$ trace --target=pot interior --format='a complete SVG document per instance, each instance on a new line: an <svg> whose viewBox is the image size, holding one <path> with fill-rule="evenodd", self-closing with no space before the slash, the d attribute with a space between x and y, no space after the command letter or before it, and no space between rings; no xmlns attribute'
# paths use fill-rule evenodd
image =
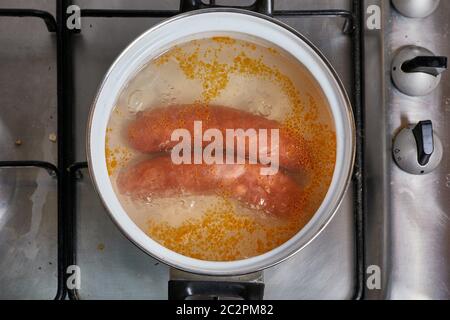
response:
<svg viewBox="0 0 450 320"><path fill-rule="evenodd" d="M198 35L198 39L178 44L144 65L126 84L119 95L108 124L106 145L107 161L111 182L122 205L134 222L147 234L162 245L181 254L198 259L214 261L230 261L250 258L270 251L293 237L311 218L322 203L332 179L336 156L336 136L331 112L325 96L314 78L306 68L285 51L264 40L236 33L234 34ZM245 163L239 166L222 159L224 169L219 165L201 163L180 169L152 160L156 157L171 157L170 147L155 147L171 139L171 133L177 129L187 129L193 134L193 121L203 121L203 138L207 129L221 129L223 150L235 153L226 142L226 130L268 130L267 135L274 129L281 131L279 151L288 153L291 147L298 147L299 155L290 162L299 162L291 168L285 168L284 154L278 154L279 167L274 177L260 175L261 185L252 185L253 176L246 177ZM140 187L121 188L117 180L124 179L156 179L154 188L148 187L144 181ZM195 187L185 183L182 177L166 183L171 176L171 171L179 171L181 175L188 175L209 187ZM298 189L284 192L285 185L271 185L278 175L285 175L298 185ZM146 172L132 177L130 171L146 162L162 172L155 174ZM225 128L221 124L228 121L228 108L243 111L235 114L236 120ZM234 194L239 187L252 194L239 199ZM138 121L144 133L130 134L130 130ZM292 206L292 212L279 212L277 206ZM248 139L246 148L258 147L258 141ZM271 120L266 125L258 123L258 117ZM248 123L241 123L239 116L246 117L250 113ZM233 186L228 185L230 171L234 176ZM294 142L283 139L283 135L296 138ZM214 170L226 170L221 178ZM276 204L269 203L276 194L278 198ZM173 126L172 130L162 130L161 126ZM215 182L224 184L223 188L215 186ZM142 143L155 144L152 149ZM179 114L171 116L165 114L172 112ZM217 117L218 122L206 118ZM199 114L194 117L185 113ZM259 191L262 186L268 190ZM147 135L157 135L153 139Z"/></svg>

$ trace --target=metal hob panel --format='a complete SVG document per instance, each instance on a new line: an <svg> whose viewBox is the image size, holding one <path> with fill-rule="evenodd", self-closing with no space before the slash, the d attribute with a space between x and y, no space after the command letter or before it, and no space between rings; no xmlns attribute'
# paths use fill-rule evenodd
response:
<svg viewBox="0 0 450 320"><path fill-rule="evenodd" d="M88 112L101 79L115 58L132 40L162 19L146 17L94 17L98 12L85 9L109 9L164 10L168 16L178 11L179 1L150 2L146 1L73 1L84 10L81 33L68 35L58 18L58 24L47 19L47 25L37 18L1 17L0 42L9 44L0 48L0 58L7 63L0 64L0 104L2 108L0 146L2 153L0 175L1 206L4 212L0 217L0 237L5 237L0 246L1 263L0 296L7 298L65 298L65 267L75 263L81 270L81 285L79 290L68 290L69 297L81 299L167 299L167 283L169 279L169 268L143 253L124 237L110 219L93 189L85 163L85 135ZM361 199L362 187L350 189L339 211L328 227L311 245L291 259L278 266L265 271L265 299L348 299L360 296L362 273L361 243L355 240L362 237L361 231L355 229L361 221ZM338 72L354 102L355 110L360 110L357 59L359 55L356 43L359 35L343 32L345 24L351 32L352 9L356 1L279 1L275 3L276 16L304 34L326 55ZM56 15L53 1L43 1L38 8L58 17L65 8L59 8ZM5 1L1 8L28 8L28 1ZM36 166L40 169L6 168L11 166ZM290 10L283 17L280 10ZM59 134L57 143L54 138L55 132ZM56 34L51 31L52 27L59 30ZM14 164L6 161L23 160ZM31 230L34 237L26 236ZM356 183L362 178L359 173Z"/></svg>

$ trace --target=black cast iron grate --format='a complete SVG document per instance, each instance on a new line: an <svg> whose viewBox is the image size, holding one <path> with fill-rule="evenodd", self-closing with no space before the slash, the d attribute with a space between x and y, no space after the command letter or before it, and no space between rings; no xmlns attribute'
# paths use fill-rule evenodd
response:
<svg viewBox="0 0 450 320"><path fill-rule="evenodd" d="M79 298L76 290L70 290L66 288L67 275L65 271L67 267L76 263L75 230L75 213L76 182L81 170L87 168L87 162L75 162L74 157L73 99L74 95L71 38L73 31L66 28L66 21L67 17L66 8L71 4L71 0L56 0L56 18L49 12L31 9L0 9L0 16L21 17L34 17L42 19L45 23L48 31L56 33L57 41L57 73L58 161L57 165L50 163L36 160L24 161L0 161L0 168L17 168L32 167L46 170L57 179L58 205L58 285L55 300ZM359 300L363 299L365 275L364 236L364 177L363 164L364 156L363 151L364 135L362 102L363 96L363 53L362 30L364 13L360 0L352 0L352 10L274 10L274 0L256 0L253 4L239 8L254 11L275 17L312 17L345 18L345 23L342 32L351 37L352 43L353 93L352 102L356 125L356 145L357 149L353 180L354 188L354 210L356 261L356 278L353 299ZM127 10L105 9L81 9L81 17L124 17L128 18L145 17L170 17L186 11L215 7L221 7L212 0L207 5L200 0L180 0L180 10Z"/></svg>

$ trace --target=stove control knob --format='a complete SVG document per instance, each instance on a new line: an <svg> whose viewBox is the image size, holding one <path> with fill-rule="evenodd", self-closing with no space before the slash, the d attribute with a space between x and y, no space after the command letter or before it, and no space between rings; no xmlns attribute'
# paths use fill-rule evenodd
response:
<svg viewBox="0 0 450 320"><path fill-rule="evenodd" d="M424 18L432 14L437 8L439 6L440 0L391 0L396 9L402 14L408 17L415 18Z"/></svg>
<svg viewBox="0 0 450 320"><path fill-rule="evenodd" d="M415 46L406 46L399 51L393 59L392 68L392 78L394 83L399 90L405 94L411 96L424 96L430 94L439 85L441 78L441 73L447 69L447 57L440 56L436 56L430 51L424 48Z"/></svg>
<svg viewBox="0 0 450 320"><path fill-rule="evenodd" d="M393 149L393 156L398 166L403 170L411 174L418 175L428 174L436 169L439 165L443 156L443 147L439 138L434 134L432 122L430 121L422 121L415 126L413 125L401 130L395 139Z"/></svg>

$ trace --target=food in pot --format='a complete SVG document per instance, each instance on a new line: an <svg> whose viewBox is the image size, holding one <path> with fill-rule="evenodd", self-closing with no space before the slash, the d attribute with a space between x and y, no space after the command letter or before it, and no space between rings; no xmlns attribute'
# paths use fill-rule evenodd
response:
<svg viewBox="0 0 450 320"><path fill-rule="evenodd" d="M113 187L122 206L129 216L147 235L167 248L186 256L208 261L234 261L263 254L287 242L306 225L320 206L332 179L336 157L336 139L332 116L325 96L314 78L304 66L286 52L272 46L264 40L236 34L228 36L202 38L174 46L146 64L131 78L118 97L107 127L105 149L108 171ZM216 160L222 158L220 147L209 153L216 157L215 161L195 161L179 163L172 157L180 142L173 134L178 128L185 131L188 142L195 144L196 137L201 137L199 145L203 156L210 145L221 135L226 142L227 130L266 132L266 151L260 134L257 139L258 157L253 160L250 139L245 139L244 152L239 155L236 149L229 150L228 144L223 143L223 163ZM194 148L182 149L181 158L195 159L199 155ZM265 151L270 163L264 162L259 151ZM214 139L206 134L211 128L217 133ZM197 135L196 122L201 123L202 133ZM232 163L225 161L229 153L236 161ZM278 129L278 144L271 145L275 136ZM277 159L280 166L271 166ZM263 171L268 168L276 169L271 171Z"/></svg>
<svg viewBox="0 0 450 320"><path fill-rule="evenodd" d="M117 182L120 193L143 199L169 197L198 194L203 195L214 194L239 200L251 208L284 217L301 212L302 208L302 192L300 187L293 178L279 171L276 175L260 175L261 165L247 165L231 164L211 165L203 164L199 165L193 164L176 165L169 156L163 156L143 161L124 170L119 174Z"/></svg>
<svg viewBox="0 0 450 320"><path fill-rule="evenodd" d="M309 165L309 154L302 137L293 135L277 121L244 111L222 106L212 106L197 104L190 105L176 105L165 107L153 108L139 115L128 127L128 141L133 148L141 152L152 153L171 150L178 142L171 140L171 136L176 129L184 128L190 132L190 136L194 138L194 122L201 122L202 130L217 129L226 137L226 131L233 128L246 130L264 130L279 129L279 151L279 165L290 170L300 170ZM245 157L249 156L249 144L246 144ZM268 142L267 147L270 151L270 138ZM255 145L261 145L260 141L255 141ZM203 141L203 145L207 145L207 141ZM234 138L233 145L237 144Z"/></svg>

